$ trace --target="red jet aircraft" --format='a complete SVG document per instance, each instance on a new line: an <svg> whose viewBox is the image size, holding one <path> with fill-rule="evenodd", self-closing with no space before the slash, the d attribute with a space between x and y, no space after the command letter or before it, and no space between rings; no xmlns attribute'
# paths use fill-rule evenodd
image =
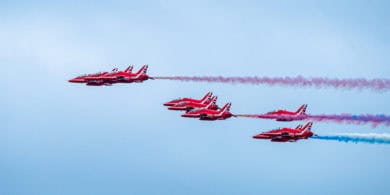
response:
<svg viewBox="0 0 390 195"><path fill-rule="evenodd" d="M118 72L118 69L116 68L114 68L111 73L107 72L105 72L90 74L82 75L70 80L69 81L69 82L78 83L87 83L88 81L96 79L102 77L102 76ZM131 65L127 67L123 72L131 73L133 68L133 66Z"/></svg>
<svg viewBox="0 0 390 195"><path fill-rule="evenodd" d="M185 101L178 103L173 106L168 107L169 110L182 110L189 111L196 108L203 108L208 107L206 108L214 110L218 109L218 107L216 104L217 98L216 96L212 96L207 98L201 102L197 103L198 102Z"/></svg>
<svg viewBox="0 0 390 195"><path fill-rule="evenodd" d="M87 85L97 86L106 85L111 85L117 83L125 83L142 82L148 79L149 79L149 77L146 73L148 68L148 65L143 65L138 72L134 73L122 71L113 72L108 74L103 75L99 77L92 78L88 80L87 81Z"/></svg>
<svg viewBox="0 0 390 195"><path fill-rule="evenodd" d="M199 118L201 120L224 120L233 116L232 112L231 114L230 111L231 103L227 103L225 106L220 109L216 110L214 110L206 108L200 108L189 111L181 115L183 117L195 118Z"/></svg>
<svg viewBox="0 0 390 195"><path fill-rule="evenodd" d="M308 139L308 138L313 136L313 132L311 131L312 123L313 122L308 122L302 129L302 125L298 125L295 129L289 128L281 128L274 130L273 130L266 132L261 133L257 135L253 136L253 138L258 139L269 139L273 142L294 142L300 139Z"/></svg>
<svg viewBox="0 0 390 195"><path fill-rule="evenodd" d="M179 103L184 102L191 102L198 103L202 102L208 98L212 97L212 92L208 92L204 97L200 99L184 98L180 98L164 103L164 106L173 106Z"/></svg>
<svg viewBox="0 0 390 195"><path fill-rule="evenodd" d="M298 110L294 112L283 110L279 110L271 112L261 115L257 116L260 118L270 119L274 119L277 121L287 121L302 120L306 118L306 114L307 104L303 104Z"/></svg>

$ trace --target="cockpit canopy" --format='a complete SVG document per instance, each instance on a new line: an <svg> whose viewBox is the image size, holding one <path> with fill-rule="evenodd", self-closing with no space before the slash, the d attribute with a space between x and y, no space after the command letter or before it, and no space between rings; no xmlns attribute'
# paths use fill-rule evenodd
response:
<svg viewBox="0 0 390 195"><path fill-rule="evenodd" d="M272 111L266 113L269 114L277 112L277 110L274 110Z"/></svg>

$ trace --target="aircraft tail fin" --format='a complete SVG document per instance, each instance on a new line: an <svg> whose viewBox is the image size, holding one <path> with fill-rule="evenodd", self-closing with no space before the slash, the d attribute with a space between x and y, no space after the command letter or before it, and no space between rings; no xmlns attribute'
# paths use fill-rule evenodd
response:
<svg viewBox="0 0 390 195"><path fill-rule="evenodd" d="M207 106L205 107L208 109L212 106L216 104L217 98L217 96L213 96L211 99L211 100Z"/></svg>
<svg viewBox="0 0 390 195"><path fill-rule="evenodd" d="M138 75L141 74L146 74L147 73L148 65L143 65L136 74Z"/></svg>
<svg viewBox="0 0 390 195"><path fill-rule="evenodd" d="M311 128L313 123L312 122L308 122L304 127L299 129L300 130L301 130L298 134L298 135L302 135L309 131L311 131Z"/></svg>
<svg viewBox="0 0 390 195"><path fill-rule="evenodd" d="M297 115L306 114L306 112L305 114L308 105L307 104L303 104L296 112Z"/></svg>
<svg viewBox="0 0 390 195"><path fill-rule="evenodd" d="M304 131L310 131L312 127L313 122L312 124L312 122L308 122L302 129Z"/></svg>
<svg viewBox="0 0 390 195"><path fill-rule="evenodd" d="M303 125L299 124L295 129L300 130L298 129L302 129Z"/></svg>
<svg viewBox="0 0 390 195"><path fill-rule="evenodd" d="M211 101L215 98L217 97L215 96L208 96L210 97L202 98L202 101L199 103L204 104L205 104L209 102L210 101Z"/></svg>
<svg viewBox="0 0 390 195"><path fill-rule="evenodd" d="M221 113L228 112L230 111L231 103L230 102L226 104L221 108Z"/></svg>
<svg viewBox="0 0 390 195"><path fill-rule="evenodd" d="M209 98L210 97L212 97L213 93L212 92L208 92L208 94L207 92L201 100L202 101L203 101Z"/></svg>
<svg viewBox="0 0 390 195"><path fill-rule="evenodd" d="M131 65L127 67L124 71L124 72L129 73L131 73L133 69L133 65Z"/></svg>

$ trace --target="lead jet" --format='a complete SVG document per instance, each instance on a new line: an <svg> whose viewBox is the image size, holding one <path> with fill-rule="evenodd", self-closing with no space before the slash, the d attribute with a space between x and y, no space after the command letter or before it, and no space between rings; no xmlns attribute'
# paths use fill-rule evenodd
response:
<svg viewBox="0 0 390 195"><path fill-rule="evenodd" d="M75 78L69 80L69 82L76 83L86 83L90 82L92 84L91 80L92 81L97 80L103 77L104 76L115 73L119 72L117 68L113 68L115 69L112 69L111 73L107 72L103 72L91 74L87 74L79 76ZM131 65L127 67L123 72L131 73L133 68L133 66Z"/></svg>
<svg viewBox="0 0 390 195"><path fill-rule="evenodd" d="M201 108L192 110L185 113L181 115L182 117L195 118L199 118L199 120L212 120L210 121L217 120L224 120L233 116L232 112L231 114L230 111L231 103L226 103L221 109L215 110L210 109L206 107L207 108Z"/></svg>
<svg viewBox="0 0 390 195"><path fill-rule="evenodd" d="M216 96L212 96L205 99L201 102L197 103L198 102L185 101L178 103L173 106L168 107L169 110L182 110L189 111L196 108L203 108L208 107L206 108L214 110L218 109L218 107L216 104L217 98Z"/></svg>
<svg viewBox="0 0 390 195"><path fill-rule="evenodd" d="M213 93L211 92L209 92L205 94L203 98L199 99L185 98L180 98L167 102L162 105L167 106L174 106L179 103L184 102L193 102L198 103L202 102L208 98L212 97Z"/></svg>
<svg viewBox="0 0 390 195"><path fill-rule="evenodd" d="M313 136L313 132L311 131L312 123L313 122L309 122L303 127L300 125L293 129L294 128L281 128L274 130L273 130L266 132L261 133L254 136L253 137L253 138L258 139L269 139L273 142L296 142L297 140L304 139L308 139L308 138Z"/></svg>
<svg viewBox="0 0 390 195"><path fill-rule="evenodd" d="M270 119L274 119L277 121L287 121L302 120L306 118L306 114L307 104L303 104L298 110L294 112L284 110L280 110L269 112L265 114L259 115L258 118Z"/></svg>
<svg viewBox="0 0 390 195"><path fill-rule="evenodd" d="M118 71L103 75L98 77L92 78L87 80L87 85L99 86L102 85L111 85L117 83L125 83L142 82L149 79L150 77L145 73L147 73L148 65L143 65L138 72L134 73L126 71Z"/></svg>

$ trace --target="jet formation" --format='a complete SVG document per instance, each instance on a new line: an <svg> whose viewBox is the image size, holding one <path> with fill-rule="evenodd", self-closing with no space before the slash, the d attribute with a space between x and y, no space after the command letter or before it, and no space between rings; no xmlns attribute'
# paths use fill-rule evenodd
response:
<svg viewBox="0 0 390 195"><path fill-rule="evenodd" d="M235 115L230 112L231 103L226 103L221 109L217 104L217 96L214 96L212 92L207 92L202 98L196 99L187 97L183 98L178 98L162 104L170 110L179 111L185 111L180 117L189 118L193 118L205 121L225 120L232 117L253 117L266 119L270 119L278 121L289 121L302 120L307 118L306 115L307 104L302 105L297 111L278 110L258 115ZM119 83L141 83L149 79L154 79L148 75L147 76L148 65L144 65L137 71L133 73L133 66L131 65L122 71L119 71L118 68L113 68L111 72L103 72L81 75L69 80L72 83L84 83L88 86L110 86ZM295 128L281 128L261 133L252 137L255 139L268 139L273 142L294 142L301 139L307 139L313 136L313 132L311 132L312 122L308 122L305 126L299 125Z"/></svg>
<svg viewBox="0 0 390 195"><path fill-rule="evenodd" d="M313 136L313 132L311 131L312 123L313 122L308 122L303 128L302 125L299 125L295 128L281 128L261 133L254 136L252 137L255 139L268 139L272 141L273 142L295 142L300 139L308 139L308 138Z"/></svg>
<svg viewBox="0 0 390 195"><path fill-rule="evenodd" d="M148 65L145 65L141 67L138 71L134 73L132 72L133 68L132 64L126 68L126 69L122 71L118 71L118 70L119 69L115 68L110 72L104 72L89 74L81 75L69 80L69 82L76 83L84 83L89 86L104 86L102 85L109 86L118 83L141 83L146 80L150 79L154 79L152 77L147 76Z"/></svg>
<svg viewBox="0 0 390 195"><path fill-rule="evenodd" d="M213 96L213 92L207 92L201 99L185 98L178 98L163 104L164 106L168 106L168 110L180 110L186 112L180 116L190 118L196 118L200 120L207 120L211 121L218 120L224 120L233 116L230 112L231 103L227 103L221 108L216 104L217 96Z"/></svg>
<svg viewBox="0 0 390 195"><path fill-rule="evenodd" d="M247 115L235 115L230 112L231 103L227 103L221 108L216 104L217 98L212 92L207 92L203 97L199 99L189 98L178 98L165 103L163 105L168 107L169 110L177 110L186 111L180 116L188 118L196 118L200 120L206 120L210 121L219 120L223 120L227 119L231 117L244 116L249 116ZM261 133L252 137L255 139L268 139L273 142L295 142L301 139L307 139L313 136L313 132L311 130L312 122L308 122L305 126L299 125L295 128L281 128ZM265 114L260 115L256 115L257 118L272 119L279 121L288 121L301 120L305 119L306 114L307 104L303 104L298 110L294 111L280 110L269 112Z"/></svg>

